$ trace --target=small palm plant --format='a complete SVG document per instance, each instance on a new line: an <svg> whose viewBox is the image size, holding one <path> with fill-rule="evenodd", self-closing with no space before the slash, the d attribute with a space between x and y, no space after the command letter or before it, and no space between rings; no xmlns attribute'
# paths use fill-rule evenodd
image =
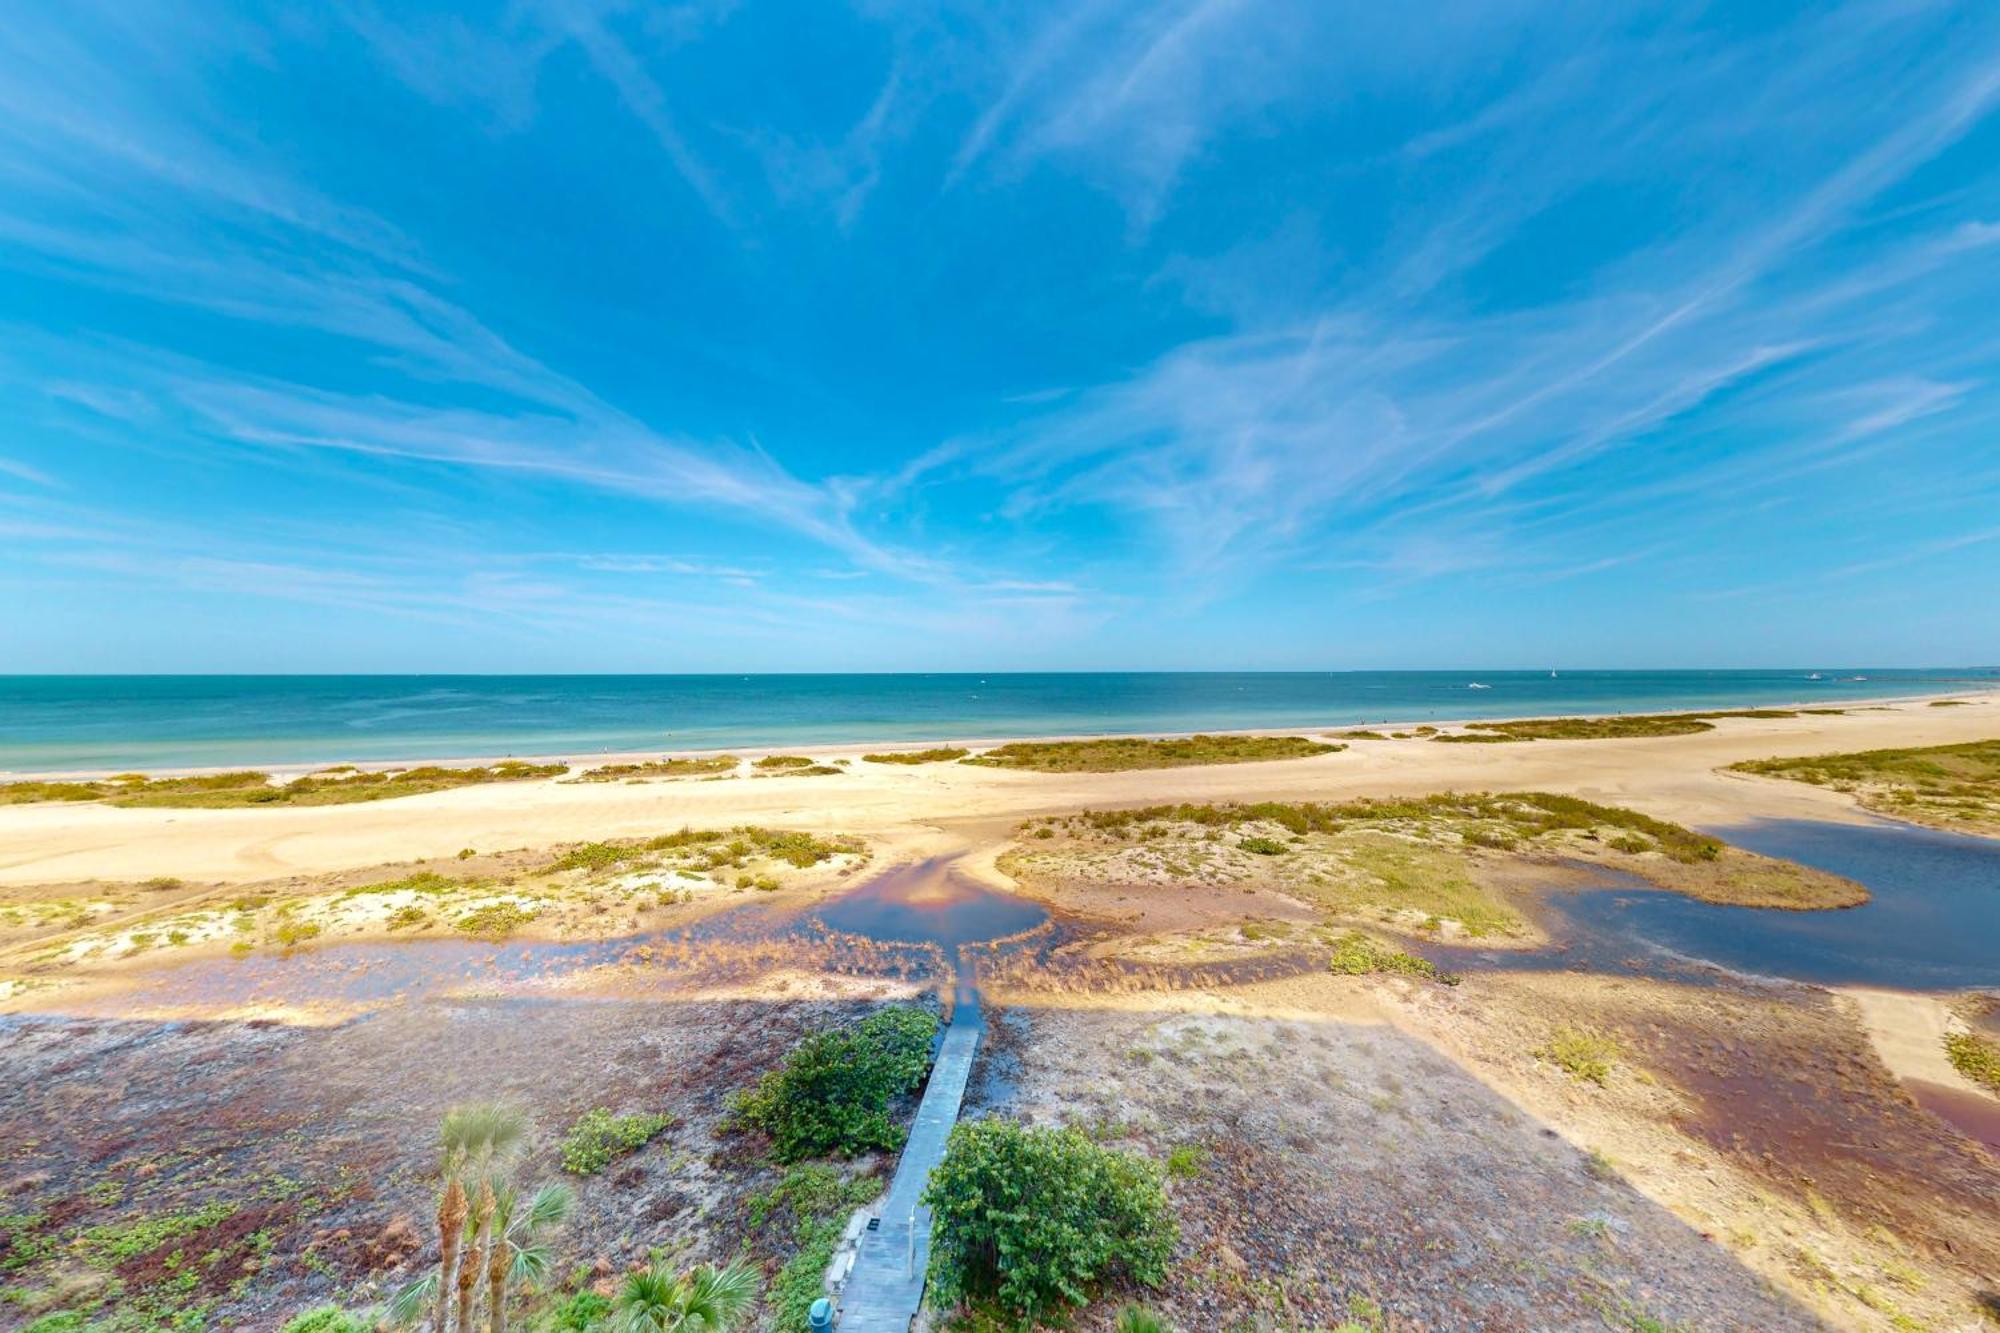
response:
<svg viewBox="0 0 2000 1333"><path fill-rule="evenodd" d="M622 1333L726 1333L749 1313L758 1296L759 1273L739 1261L721 1269L707 1264L678 1277L662 1263L628 1275L612 1309L612 1327Z"/></svg>
<svg viewBox="0 0 2000 1333"><path fill-rule="evenodd" d="M456 1296L460 1333L471 1333L471 1302L480 1272L479 1252L490 1220L493 1175L519 1151L527 1135L528 1121L519 1111L495 1103L454 1107L441 1121L440 1132L442 1186L436 1219L440 1238L440 1263L435 1270L405 1287L390 1304L390 1320L400 1325L416 1322L427 1307L432 1311L432 1333L446 1333ZM468 1186L478 1189L477 1208Z"/></svg>
<svg viewBox="0 0 2000 1333"><path fill-rule="evenodd" d="M566 1221L574 1206L574 1194L563 1184L546 1184L524 1201L511 1183L496 1192L491 1222L491 1241L487 1261L489 1333L507 1333L506 1301L510 1284L520 1281L542 1282L550 1268L550 1256L543 1237Z"/></svg>

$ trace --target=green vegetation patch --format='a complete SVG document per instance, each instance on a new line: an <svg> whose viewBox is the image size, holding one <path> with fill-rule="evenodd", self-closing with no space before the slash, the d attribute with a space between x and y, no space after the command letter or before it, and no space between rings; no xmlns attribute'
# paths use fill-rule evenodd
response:
<svg viewBox="0 0 2000 1333"><path fill-rule="evenodd" d="M753 768L767 771L801 769L818 766L818 762L809 756L795 755L767 755L754 761Z"/></svg>
<svg viewBox="0 0 2000 1333"><path fill-rule="evenodd" d="M586 771L572 780L583 782L600 782L647 779L713 776L735 771L741 761L736 755L718 755L643 761L599 766Z"/></svg>
<svg viewBox="0 0 2000 1333"><path fill-rule="evenodd" d="M507 901L481 905L457 917L452 923L454 929L466 934L492 939L504 938L533 921L538 913L513 902Z"/></svg>
<svg viewBox="0 0 2000 1333"><path fill-rule="evenodd" d="M608 1108L598 1107L585 1112L572 1126L560 1146L563 1169L578 1175L596 1174L615 1159L636 1151L675 1125L675 1119L672 1115L653 1113L613 1114Z"/></svg>
<svg viewBox="0 0 2000 1333"><path fill-rule="evenodd" d="M1115 1282L1155 1287L1166 1278L1177 1235L1159 1166L1143 1157L1103 1147L1075 1129L1028 1128L1005 1120L985 1119L956 1125L922 1199L934 1212L929 1279L941 1306L990 1304L1021 1322L1057 1322L1065 1311L1085 1304L1100 1287Z"/></svg>
<svg viewBox="0 0 2000 1333"><path fill-rule="evenodd" d="M968 749L957 747L940 747L916 751L875 753L862 755L863 761L869 763L899 765L918 765L953 761L963 759L971 753Z"/></svg>
<svg viewBox="0 0 2000 1333"><path fill-rule="evenodd" d="M1177 822L1224 830L1255 823L1275 823L1295 835L1332 834L1361 827L1383 828L1412 833L1454 831L1469 841L1477 833L1487 834L1487 846L1499 839L1533 840L1556 834L1621 831L1646 838L1649 846L1676 861L1691 863L1716 859L1725 845L1714 838L1637 812L1555 793L1446 793L1419 797L1325 803L1183 804L1088 812L1043 821L1121 835L1151 824Z"/></svg>
<svg viewBox="0 0 2000 1333"><path fill-rule="evenodd" d="M1962 1032L1947 1035L1944 1042L1948 1059L1960 1073L2000 1094L2000 1043L1975 1033Z"/></svg>
<svg viewBox="0 0 2000 1333"><path fill-rule="evenodd" d="M1343 975L1399 974L1437 981L1447 985L1458 985L1459 977L1442 971L1426 959L1383 944L1358 931L1349 931L1335 942L1329 962L1331 972Z"/></svg>
<svg viewBox="0 0 2000 1333"><path fill-rule="evenodd" d="M566 769L563 764L538 765L510 761L482 767L454 768L431 766L367 773L349 768L331 769L275 784L267 772L249 770L178 777L154 778L131 774L85 783L22 782L0 785L0 803L96 800L126 808L232 808L266 805L327 805L390 799L467 786L560 776Z"/></svg>
<svg viewBox="0 0 2000 1333"><path fill-rule="evenodd" d="M1545 1044L1533 1052L1536 1056L1562 1069L1576 1079L1606 1085L1616 1061L1622 1053L1618 1043L1608 1036L1587 1028L1565 1026L1556 1030Z"/></svg>
<svg viewBox="0 0 2000 1333"><path fill-rule="evenodd" d="M373 1321L334 1306L328 1305L300 1314L284 1324L281 1333L371 1333L375 1326Z"/></svg>
<svg viewBox="0 0 2000 1333"><path fill-rule="evenodd" d="M861 852L863 844L852 838L824 838L808 833L745 825L729 830L684 830L647 839L586 843L568 849L547 867L552 873L578 869L600 871L636 866L664 856L683 863L691 857L702 870L740 868L752 857L768 857L805 870L837 855Z"/></svg>
<svg viewBox="0 0 2000 1333"><path fill-rule="evenodd" d="M1731 766L1735 771L1775 777L1827 787L1850 794L1864 807L1887 815L1948 828L2000 831L2000 738L1949 745L1747 761Z"/></svg>
<svg viewBox="0 0 2000 1333"><path fill-rule="evenodd" d="M425 895L439 895L485 887L490 881L478 879L459 880L431 871L420 871L395 879L356 886L343 891L342 898L410 892Z"/></svg>
<svg viewBox="0 0 2000 1333"><path fill-rule="evenodd" d="M773 1157L784 1163L806 1158L900 1148L905 1133L889 1116L892 1101L920 1086L929 1070L939 1020L929 1011L899 1004L885 1008L852 1026L813 1034L798 1044L780 1067L766 1074L755 1089L736 1095L731 1107L738 1124L762 1130L771 1140Z"/></svg>
<svg viewBox="0 0 2000 1333"><path fill-rule="evenodd" d="M791 1255L781 1266L766 1295L774 1329L801 1329L806 1327L811 1304L823 1294L823 1275L838 1245L848 1213L880 1195L880 1181L869 1175L853 1176L828 1163L798 1163L787 1168L777 1185L748 1199L750 1229L777 1233L780 1240L790 1243Z"/></svg>
<svg viewBox="0 0 2000 1333"><path fill-rule="evenodd" d="M1727 718L1762 719L1781 719L1799 716L1797 709L1741 709L1690 713L1481 721L1468 723L1463 733L1437 735L1432 738L1438 742L1459 743L1576 739L1622 739L1693 734L1713 730L1715 720ZM1841 710L1807 710L1834 713Z"/></svg>
<svg viewBox="0 0 2000 1333"><path fill-rule="evenodd" d="M1347 747L1296 736L1224 736L1200 734L1184 738L1150 739L1127 737L1054 742L1014 742L961 761L967 764L1051 773L1102 772L1293 759L1339 752Z"/></svg>

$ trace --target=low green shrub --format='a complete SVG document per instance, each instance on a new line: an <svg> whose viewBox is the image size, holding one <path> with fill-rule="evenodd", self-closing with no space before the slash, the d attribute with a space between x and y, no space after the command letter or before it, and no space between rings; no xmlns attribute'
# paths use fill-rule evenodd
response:
<svg viewBox="0 0 2000 1333"><path fill-rule="evenodd" d="M1616 1059L1621 1054L1620 1047L1611 1037L1583 1028L1566 1026L1557 1029L1546 1044L1535 1051L1535 1055L1561 1068L1577 1079L1603 1085L1607 1084Z"/></svg>
<svg viewBox="0 0 2000 1333"><path fill-rule="evenodd" d="M1142 1157L1098 1145L1075 1129L1030 1128L996 1118L956 1125L922 1199L934 1213L930 1278L941 1305L989 1302L1023 1322L1054 1322L1068 1309L1084 1304L1101 1285L1119 1281L1154 1287L1165 1278L1177 1234L1158 1165Z"/></svg>
<svg viewBox="0 0 2000 1333"><path fill-rule="evenodd" d="M1331 972L1343 975L1363 975L1389 973L1415 976L1457 986L1459 978L1438 968L1426 959L1382 944L1358 931L1349 931L1335 942L1329 964Z"/></svg>
<svg viewBox="0 0 2000 1333"><path fill-rule="evenodd" d="M1967 1077L2000 1094L2000 1043L1973 1033L1963 1032L1949 1034L1945 1039L1947 1055L1952 1065Z"/></svg>
<svg viewBox="0 0 2000 1333"><path fill-rule="evenodd" d="M548 1327L551 1333L593 1333L610 1312L613 1303L607 1298L587 1289L576 1292L557 1305L548 1315Z"/></svg>
<svg viewBox="0 0 2000 1333"><path fill-rule="evenodd" d="M1240 849L1255 854L1269 856L1283 855L1290 850L1287 845L1272 838L1261 836L1250 836L1240 840L1238 844Z"/></svg>
<svg viewBox="0 0 2000 1333"><path fill-rule="evenodd" d="M534 920L537 913L512 902L498 902L480 906L456 918L453 923L454 928L464 933L491 939L503 938Z"/></svg>
<svg viewBox="0 0 2000 1333"><path fill-rule="evenodd" d="M295 1316L283 1326L282 1333L372 1333L374 1322L361 1316L348 1313L335 1306L328 1305Z"/></svg>
<svg viewBox="0 0 2000 1333"><path fill-rule="evenodd" d="M782 1066L766 1074L755 1089L737 1095L732 1106L737 1122L768 1134L775 1159L785 1163L826 1155L850 1155L867 1150L900 1148L904 1133L888 1116L892 1100L920 1086L929 1068L938 1019L928 1011L901 1005L886 1008L849 1027L812 1034L795 1047Z"/></svg>
<svg viewBox="0 0 2000 1333"><path fill-rule="evenodd" d="M637 1113L619 1116L604 1107L596 1107L580 1117L566 1135L561 1147L563 1169L579 1175L595 1174L615 1159L637 1150L677 1123L671 1114Z"/></svg>

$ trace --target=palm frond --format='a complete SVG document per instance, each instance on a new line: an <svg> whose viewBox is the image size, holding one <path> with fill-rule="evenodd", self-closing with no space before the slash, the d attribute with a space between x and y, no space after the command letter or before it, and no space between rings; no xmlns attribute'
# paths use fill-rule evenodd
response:
<svg viewBox="0 0 2000 1333"><path fill-rule="evenodd" d="M560 1225L568 1219L575 1205L575 1196L568 1186L558 1182L542 1186L531 1199L523 1221L527 1230L531 1234Z"/></svg>
<svg viewBox="0 0 2000 1333"><path fill-rule="evenodd" d="M435 1301L440 1279L440 1271L434 1266L429 1272L408 1282L394 1294L385 1309L384 1320L393 1327L404 1327L419 1321L428 1311Z"/></svg>

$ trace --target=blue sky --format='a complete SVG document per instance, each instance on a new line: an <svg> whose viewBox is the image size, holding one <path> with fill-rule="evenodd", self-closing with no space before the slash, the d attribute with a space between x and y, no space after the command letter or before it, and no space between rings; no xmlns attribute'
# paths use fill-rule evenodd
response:
<svg viewBox="0 0 2000 1333"><path fill-rule="evenodd" d="M977 6L859 3L168 4L111 0L10 6L0 54L0 671L759 670L1993 663L2000 658L2000 6L1948 3L1614 6L1166 0Z"/></svg>

